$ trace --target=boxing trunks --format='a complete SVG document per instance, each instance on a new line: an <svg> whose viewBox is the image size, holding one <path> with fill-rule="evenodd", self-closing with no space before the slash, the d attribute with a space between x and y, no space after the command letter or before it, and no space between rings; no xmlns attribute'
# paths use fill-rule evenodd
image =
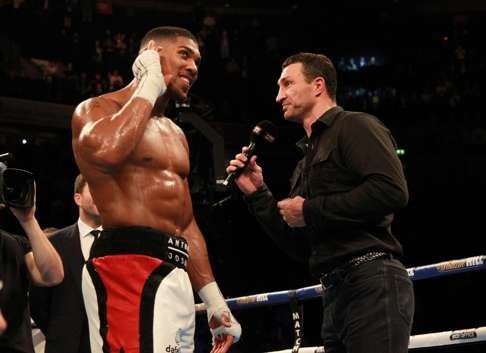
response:
<svg viewBox="0 0 486 353"><path fill-rule="evenodd" d="M150 228L142 227L125 227L104 230L92 246L89 259L83 269L82 288L84 301L89 323L91 353L193 353L194 343L195 313L193 291L185 268L188 256L188 244L183 238L169 235Z"/></svg>

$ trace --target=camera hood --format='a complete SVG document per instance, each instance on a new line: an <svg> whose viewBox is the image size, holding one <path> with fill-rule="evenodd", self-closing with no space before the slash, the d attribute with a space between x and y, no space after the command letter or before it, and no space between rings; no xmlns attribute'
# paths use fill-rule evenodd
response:
<svg viewBox="0 0 486 353"><path fill-rule="evenodd" d="M26 170L11 168L5 168L0 174L0 202L4 203L10 207L19 208L28 208L34 205L35 188L34 183L34 174Z"/></svg>

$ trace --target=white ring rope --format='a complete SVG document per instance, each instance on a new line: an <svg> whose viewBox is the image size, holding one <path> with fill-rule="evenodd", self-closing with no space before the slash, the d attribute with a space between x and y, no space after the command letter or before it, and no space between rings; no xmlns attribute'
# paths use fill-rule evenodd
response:
<svg viewBox="0 0 486 353"><path fill-rule="evenodd" d="M448 331L434 333L415 335L410 337L409 349L444 346L459 344L468 344L486 341L486 327L479 327L481 328L476 328L460 330ZM303 347L299 349L299 353L321 353L325 352L324 347ZM265 353L291 353L292 349L287 349L286 350L274 351Z"/></svg>
<svg viewBox="0 0 486 353"><path fill-rule="evenodd" d="M322 288L321 284L293 290L288 290L273 292L257 294L227 299L226 302L231 309L238 309L257 306L281 304L289 302L295 292L296 300L306 300L316 298L322 295ZM481 255L467 258L442 262L425 266L414 267L406 269L410 278L414 281L449 275L486 269L486 255ZM195 304L196 312L206 311L203 303Z"/></svg>

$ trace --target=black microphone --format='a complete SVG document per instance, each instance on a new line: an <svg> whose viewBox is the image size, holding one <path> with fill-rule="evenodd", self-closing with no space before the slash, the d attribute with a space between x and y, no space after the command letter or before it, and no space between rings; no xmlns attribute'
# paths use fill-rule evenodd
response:
<svg viewBox="0 0 486 353"><path fill-rule="evenodd" d="M277 129L275 125L271 122L267 120L263 120L258 123L253 129L250 136L250 143L248 146L248 150L245 155L248 157L247 164L251 157L254 153L257 145L257 142L261 140L266 141L272 143L275 141L277 133ZM232 184L237 176L243 171L244 167L236 170L228 174L227 178L223 182L222 184L227 187Z"/></svg>

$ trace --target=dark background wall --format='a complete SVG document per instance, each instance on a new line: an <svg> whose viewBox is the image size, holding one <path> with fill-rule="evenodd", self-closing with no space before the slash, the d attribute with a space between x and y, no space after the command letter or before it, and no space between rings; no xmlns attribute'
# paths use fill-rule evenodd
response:
<svg viewBox="0 0 486 353"><path fill-rule="evenodd" d="M49 118L18 103L18 114L8 115L0 104L0 152L13 152L16 158L8 165L34 171L38 186L38 217L42 226L66 226L76 220L72 199L72 184L77 172L70 145L69 115L77 102L101 92L115 89L120 85L118 73L126 84L131 79L130 70L140 37L151 27L166 24L186 26L199 36L203 56L200 77L191 94L190 109L211 124L225 138L225 154L228 159L246 143L252 127L260 120L269 119L278 126L280 136L275 144L264 147L259 151L267 182L278 196L285 197L291 170L300 156L294 144L302 133L299 127L283 121L274 101L281 62L289 54L300 51L325 52L335 63L339 72L338 103L348 110L365 110L378 116L392 131L399 145L406 152L402 157L411 194L409 206L397 214L394 230L405 248L405 265L409 267L485 254L484 210L486 131L482 98L485 79L485 9L481 2L462 2L346 1L335 4L316 2L283 1L278 4L250 2L186 2L72 1L57 2L47 7L35 1L25 1L17 8L9 1L0 3L0 95L57 104L58 113ZM225 295L230 297L312 285L317 281L309 277L305 264L292 262L264 235L237 195L221 206L212 205L229 194L215 185L216 178L225 177L211 172L210 144L193 127L183 125L191 147L191 187L197 219L206 236L215 272ZM413 334L486 326L482 292L478 288L485 274L478 272L416 283L417 307ZM290 316L287 305L269 308L253 309L236 313L245 328L242 342L233 350L244 352L282 349L291 345ZM306 345L319 345L320 302L316 300L305 303ZM1 227L12 231L21 231L7 211L0 214ZM470 352L485 349L476 347L450 349L455 352ZM201 342L208 337L205 325L200 322ZM179 112L174 107L169 114L176 120Z"/></svg>

